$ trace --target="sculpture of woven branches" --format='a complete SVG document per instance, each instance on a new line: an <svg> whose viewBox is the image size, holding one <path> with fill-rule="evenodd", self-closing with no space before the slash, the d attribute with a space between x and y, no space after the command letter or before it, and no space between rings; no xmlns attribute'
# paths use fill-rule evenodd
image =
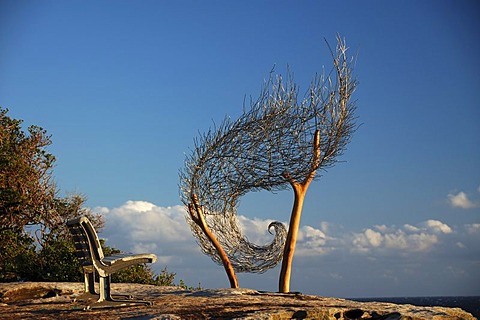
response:
<svg viewBox="0 0 480 320"><path fill-rule="evenodd" d="M350 102L350 98L355 89L357 82L352 77L352 60L347 58L345 42L338 37L338 45L332 54L334 66L329 74L315 77L304 97L299 102L297 86L289 74L285 81L281 76L271 75L264 85L257 101L250 103L250 107L235 121L226 118L221 124L195 140L195 147L192 153L186 158L185 167L180 173L180 185L182 201L186 205L190 204L193 194L197 197L205 215L206 222L221 244L237 272L263 272L273 267L281 260L286 236L286 229L279 221L268 225L269 232L273 226L276 235L270 245L260 246L250 243L245 237L239 227L236 217L236 210L240 198L248 192L263 190L276 191L287 189L291 180L303 181L313 170L330 168L345 148L354 130L354 103ZM187 221L203 252L208 255L216 262L221 264L218 254L200 227L188 214ZM320 131L321 158L315 163L312 147L314 135Z"/></svg>

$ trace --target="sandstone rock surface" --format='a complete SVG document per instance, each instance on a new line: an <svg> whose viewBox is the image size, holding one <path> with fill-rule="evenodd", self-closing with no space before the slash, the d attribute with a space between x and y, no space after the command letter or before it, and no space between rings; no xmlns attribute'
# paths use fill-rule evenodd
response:
<svg viewBox="0 0 480 320"><path fill-rule="evenodd" d="M383 319L387 320L402 319L459 319L472 320L477 318L459 308L431 307L423 307L375 302L358 302L335 298L329 298L300 294L283 294L257 291L249 289L212 289L197 291L184 290L178 287L163 287L134 284L112 284L112 293L132 294L137 298L153 301L153 306L123 307L124 308L84 310L85 302L75 300L82 293L83 283L42 283L26 282L24 283L0 283L0 319L150 319L154 320L167 319L305 319L345 320L350 319Z"/></svg>

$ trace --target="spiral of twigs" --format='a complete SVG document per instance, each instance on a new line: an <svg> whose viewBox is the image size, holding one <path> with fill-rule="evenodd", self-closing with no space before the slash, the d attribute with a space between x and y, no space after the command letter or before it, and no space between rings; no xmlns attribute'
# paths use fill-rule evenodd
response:
<svg viewBox="0 0 480 320"><path fill-rule="evenodd" d="M329 168L337 162L337 157L343 153L355 129L354 118L355 104L350 100L358 82L352 77L353 59L347 57L346 42L337 36L338 43L334 53L332 49L333 67L330 73L315 77L303 99L298 100L298 88L290 74L284 79L280 76L271 75L262 88L259 98L235 121L226 118L221 124L195 140L195 147L191 155L187 156L184 169L180 173L180 185L182 202L186 205L190 204L194 195L198 198L208 225L225 250L236 272L263 272L273 267L281 260L286 236L286 229L279 221L268 225L274 228L275 237L271 244L264 246L258 246L249 242L243 235L236 218L236 210L240 198L248 192L263 190L276 191L287 189L290 181L303 181L313 170ZM218 254L200 227L191 216L187 215L187 221L203 252L211 257L216 262L221 264ZM320 143L321 155L319 161L315 161L311 146L317 130L320 134Z"/></svg>

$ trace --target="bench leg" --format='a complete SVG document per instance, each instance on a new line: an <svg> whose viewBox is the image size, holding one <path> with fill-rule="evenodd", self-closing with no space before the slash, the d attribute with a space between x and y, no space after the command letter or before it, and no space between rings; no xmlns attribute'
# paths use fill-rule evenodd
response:
<svg viewBox="0 0 480 320"><path fill-rule="evenodd" d="M95 291L95 273L94 271L92 272L86 272L84 273L85 289L85 293L88 293L93 295L97 295L97 293Z"/></svg>
<svg viewBox="0 0 480 320"><path fill-rule="evenodd" d="M94 300L92 299L98 300L100 296L100 294L95 291L95 271L89 271L85 270L84 275L84 293L79 296L75 298L75 301L81 301ZM117 294L113 294L112 297L115 299L133 299L132 295Z"/></svg>
<svg viewBox="0 0 480 320"><path fill-rule="evenodd" d="M75 301L85 301L93 299L98 299L99 294L95 292L95 270L91 269L84 268L84 291L82 294L75 298Z"/></svg>
<svg viewBox="0 0 480 320"><path fill-rule="evenodd" d="M113 298L111 294L111 283L110 276L105 277L100 277L99 282L99 297L97 301L92 304L90 304L84 309L106 308L125 307L129 306L142 305L152 305L152 301L138 300L127 299L125 300L118 300Z"/></svg>

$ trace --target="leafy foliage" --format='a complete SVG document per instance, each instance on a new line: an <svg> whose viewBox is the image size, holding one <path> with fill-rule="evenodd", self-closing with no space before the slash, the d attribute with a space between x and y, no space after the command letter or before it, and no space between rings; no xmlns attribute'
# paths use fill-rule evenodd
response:
<svg viewBox="0 0 480 320"><path fill-rule="evenodd" d="M0 252L0 259L7 262L1 267L0 278L1 282L17 281L21 280L36 281L47 281L78 282L83 281L83 271L76 258L73 243L68 237L61 237L57 236L51 237L49 239L40 250L36 250L33 239L22 234L17 234L5 231L0 235L2 242L7 241L10 246L7 246L8 250L4 250ZM137 283L164 286L174 286L175 273L168 272L166 267L157 275L145 264L140 264L120 271L112 275L112 282L125 283ZM108 255L120 253L118 249L112 248L104 245L104 241L101 240L104 253Z"/></svg>
<svg viewBox="0 0 480 320"><path fill-rule="evenodd" d="M76 282L83 281L83 271L77 260L73 243L65 223L67 220L83 215L87 215L98 231L104 226L103 218L84 207L85 197L75 193L62 198L57 196L58 191L52 177L52 171L56 158L45 149L52 143L50 137L45 130L37 126L30 126L25 133L22 128L22 120L12 119L7 114L9 110L0 108L0 282L8 282L25 280L32 281L61 281ZM131 267L114 274L112 281L161 285L174 285L175 273L169 273L165 267L157 276L148 266L144 264ZM106 255L120 253L117 249L102 245Z"/></svg>
<svg viewBox="0 0 480 320"><path fill-rule="evenodd" d="M50 174L56 157L47 152L46 147L50 145L51 141L45 130L37 126L29 126L27 135L21 128L22 120L11 119L7 114L8 110L0 109L0 225L2 229L19 230L28 224L47 223L58 223L53 209L56 189Z"/></svg>
<svg viewBox="0 0 480 320"><path fill-rule="evenodd" d="M0 233L0 282L15 281L22 279L27 274L31 273L34 269L33 261L35 261L36 253L33 239L24 233L17 233L11 230L2 230Z"/></svg>

